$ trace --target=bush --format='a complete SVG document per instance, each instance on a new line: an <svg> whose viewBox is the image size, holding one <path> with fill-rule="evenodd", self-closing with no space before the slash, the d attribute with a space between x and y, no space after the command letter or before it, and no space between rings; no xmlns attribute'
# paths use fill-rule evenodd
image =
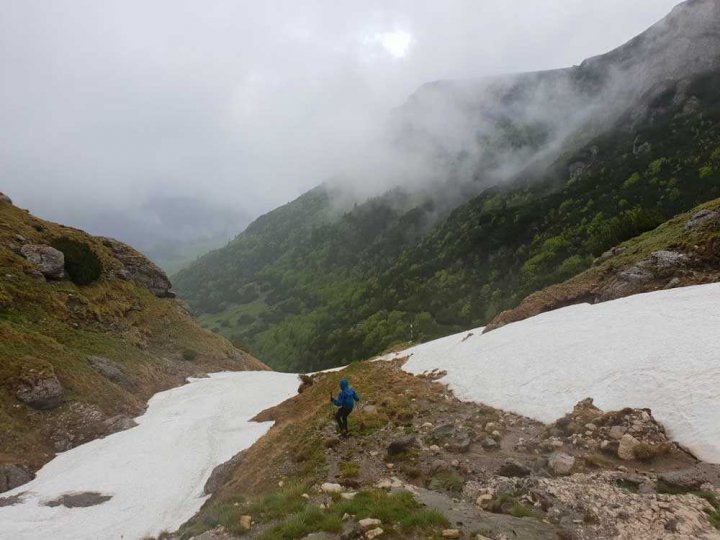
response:
<svg viewBox="0 0 720 540"><path fill-rule="evenodd" d="M77 285L82 286L87 285L97 280L100 276L102 272L102 265L100 260L97 256L87 244L68 238L58 238L51 243L52 247L60 251L64 254L65 262L65 270L72 281Z"/></svg>
<svg viewBox="0 0 720 540"><path fill-rule="evenodd" d="M197 351L189 349L185 349L182 353L182 356L183 360L191 362L192 361L196 360L198 355Z"/></svg>

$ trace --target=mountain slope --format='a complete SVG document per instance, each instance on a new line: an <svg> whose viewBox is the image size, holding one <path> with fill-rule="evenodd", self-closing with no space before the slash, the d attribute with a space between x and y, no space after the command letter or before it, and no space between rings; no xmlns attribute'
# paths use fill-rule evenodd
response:
<svg viewBox="0 0 720 540"><path fill-rule="evenodd" d="M0 429L0 465L3 473L14 475L11 484L27 479L27 470L35 470L58 452L131 425L131 418L143 412L146 400L159 390L182 384L187 376L222 370L268 369L262 363L231 345L228 341L196 326L181 303L171 298L170 283L160 269L133 249L112 239L93 237L78 230L43 221L14 206L6 196L0 195ZM0 484L0 491L13 486Z"/></svg>
<svg viewBox="0 0 720 540"><path fill-rule="evenodd" d="M397 190L326 217L335 196L319 209L308 207L303 197L281 209L284 214L293 209L292 234L279 243L271 234L242 234L226 248L200 260L176 276L179 290L188 300L202 324L250 348L278 369L318 369L372 355L395 343L432 338L485 323L532 292L582 272L603 251L705 201L720 196L720 101L716 91L720 78L720 9L715 2L697 0L683 4L647 32L612 52L569 69L472 81L437 82L421 88L395 116L398 144L406 151L431 156L433 181L424 187ZM232 247L251 242L276 251L272 258L259 261ZM449 138L440 119L460 125ZM271 213L260 220L280 224L279 214Z"/></svg>

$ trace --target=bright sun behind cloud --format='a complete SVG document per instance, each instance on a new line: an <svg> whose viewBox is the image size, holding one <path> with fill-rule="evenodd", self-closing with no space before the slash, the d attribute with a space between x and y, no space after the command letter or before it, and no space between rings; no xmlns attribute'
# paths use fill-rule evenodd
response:
<svg viewBox="0 0 720 540"><path fill-rule="evenodd" d="M401 31L391 32L379 33L375 35L375 38L387 52L396 58L401 58L405 57L413 40L412 35L407 32Z"/></svg>

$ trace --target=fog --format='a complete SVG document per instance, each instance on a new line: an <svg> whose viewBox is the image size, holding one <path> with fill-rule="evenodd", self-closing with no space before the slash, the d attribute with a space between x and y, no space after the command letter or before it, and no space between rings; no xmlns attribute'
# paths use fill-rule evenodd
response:
<svg viewBox="0 0 720 540"><path fill-rule="evenodd" d="M427 162L402 158L386 147L386 119L427 81L465 79L570 66L620 45L664 16L678 0L458 0L272 1L258 2L218 0L212 2L109 0L0 0L0 190L37 215L130 242L165 262L176 257L168 252L214 247L239 231L252 219L328 179L345 182L361 194L428 176ZM445 117L445 144L464 137L462 129Z"/></svg>

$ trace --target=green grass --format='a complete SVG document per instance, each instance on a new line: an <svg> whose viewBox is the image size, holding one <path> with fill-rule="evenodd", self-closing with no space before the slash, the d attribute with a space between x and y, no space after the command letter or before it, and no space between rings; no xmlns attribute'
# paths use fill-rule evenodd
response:
<svg viewBox="0 0 720 540"><path fill-rule="evenodd" d="M455 493L459 493L462 489L464 484L463 478L456 473L452 472L443 472L435 475L430 481L429 488L436 491L446 491Z"/></svg>
<svg viewBox="0 0 720 540"><path fill-rule="evenodd" d="M338 467L343 478L357 478L359 475L359 464L355 462L341 462Z"/></svg>

